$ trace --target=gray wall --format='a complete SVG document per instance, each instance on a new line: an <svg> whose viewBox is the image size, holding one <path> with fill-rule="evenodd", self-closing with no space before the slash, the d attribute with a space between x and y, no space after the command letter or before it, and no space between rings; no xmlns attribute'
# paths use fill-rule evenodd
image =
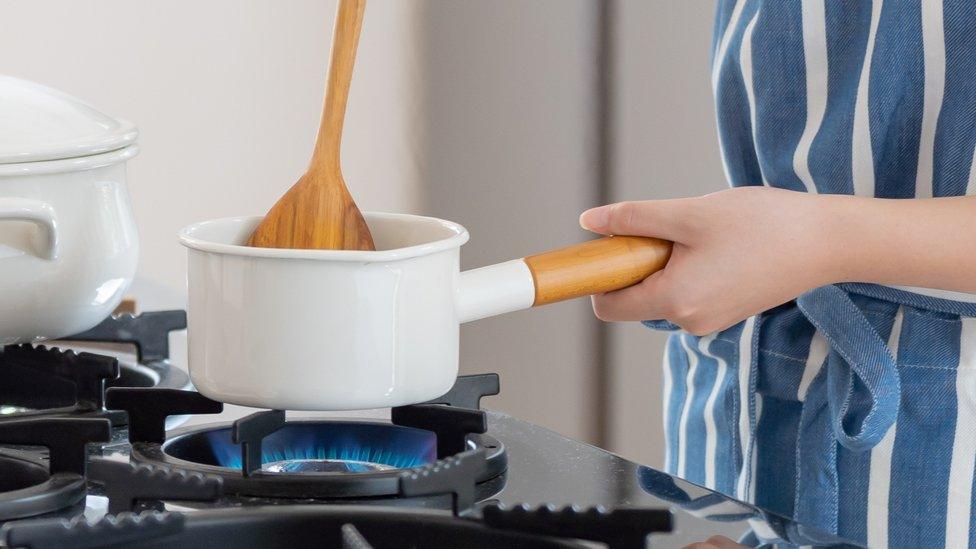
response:
<svg viewBox="0 0 976 549"><path fill-rule="evenodd" d="M596 102L597 3L587 0L501 1L465 0L446 2L425 2L420 6L421 42L424 62L424 182L421 200L430 214L455 220L466 226L473 236L463 251L463 265L468 268L528 255L586 238L577 221L578 212L595 203L597 195ZM516 415L529 418L573 436L591 440L597 437L594 382L598 330L587 303L582 300L475 322L462 328L462 368L466 373L496 371L502 375L502 395L494 405Z"/></svg>
<svg viewBox="0 0 976 549"><path fill-rule="evenodd" d="M712 192L726 186L717 144L709 68L712 18L715 2L648 2L644 0L613 0L613 56L611 110L611 197L612 201L692 196ZM607 445L617 452L646 463L662 462L661 365L665 336L634 323L612 324L609 334L608 360L612 366L608 400L610 417Z"/></svg>

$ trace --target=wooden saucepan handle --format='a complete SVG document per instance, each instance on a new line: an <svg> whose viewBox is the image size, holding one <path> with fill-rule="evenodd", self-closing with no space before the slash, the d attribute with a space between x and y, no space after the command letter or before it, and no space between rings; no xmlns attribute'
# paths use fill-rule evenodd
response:
<svg viewBox="0 0 976 549"><path fill-rule="evenodd" d="M461 323L574 298L618 290L636 284L665 267L670 257L673 243L655 238L628 236L611 236L463 272L460 276L457 307L458 318Z"/></svg>
<svg viewBox="0 0 976 549"><path fill-rule="evenodd" d="M583 296L603 293L624 288L638 283L667 264L672 248L672 243L661 239L631 236L610 236L526 257L524 261L531 272L535 288L535 300L532 306L538 306Z"/></svg>

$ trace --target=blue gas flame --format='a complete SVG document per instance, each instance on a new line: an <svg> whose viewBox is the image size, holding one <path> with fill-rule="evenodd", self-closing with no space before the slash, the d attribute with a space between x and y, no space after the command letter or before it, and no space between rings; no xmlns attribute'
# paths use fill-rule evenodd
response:
<svg viewBox="0 0 976 549"><path fill-rule="evenodd" d="M290 423L262 440L262 463L316 459L323 459L376 464L397 468L409 468L435 462L437 453L436 435L429 431L379 423L368 423L327 421L323 422L302 422ZM207 432L206 436L212 448L215 465L238 469L242 466L240 445L232 443L230 428L224 428ZM369 469L350 462L348 469L353 472Z"/></svg>

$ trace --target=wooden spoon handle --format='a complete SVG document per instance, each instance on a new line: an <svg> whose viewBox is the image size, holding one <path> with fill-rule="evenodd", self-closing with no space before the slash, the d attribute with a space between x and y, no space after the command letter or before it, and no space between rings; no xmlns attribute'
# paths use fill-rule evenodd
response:
<svg viewBox="0 0 976 549"><path fill-rule="evenodd" d="M334 170L338 173L341 137L344 119L358 43L363 21L366 0L339 0L333 33L333 45L327 79L327 84L322 117L316 144L309 171L314 171L318 168Z"/></svg>
<svg viewBox="0 0 976 549"><path fill-rule="evenodd" d="M636 284L665 266L670 256L673 243L655 238L628 236L610 236L523 258L533 277L535 288L535 300L532 306L537 306L588 295L603 293L624 288Z"/></svg>

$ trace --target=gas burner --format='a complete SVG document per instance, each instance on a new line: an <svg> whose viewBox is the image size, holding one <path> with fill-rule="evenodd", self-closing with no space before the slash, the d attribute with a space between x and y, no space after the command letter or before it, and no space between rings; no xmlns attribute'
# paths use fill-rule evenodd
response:
<svg viewBox="0 0 976 549"><path fill-rule="evenodd" d="M138 363L121 363L114 357L27 344L6 346L0 350L0 420L40 417L105 417L117 426L125 423L125 415L119 411L108 411L104 405L104 390L111 387L163 387L184 388L189 386L188 375L168 363L168 335L170 331L186 328L186 315L184 311L147 312L137 316L127 315L108 318L91 330L65 339L77 341L134 344L138 358Z"/></svg>
<svg viewBox="0 0 976 549"><path fill-rule="evenodd" d="M87 418L41 418L13 420L0 422L0 510L0 521L46 514L70 507L84 499L87 492L85 472L87 442L107 442L111 435L111 424L107 419ZM46 447L47 453L39 451L35 447Z"/></svg>
<svg viewBox="0 0 976 549"><path fill-rule="evenodd" d="M351 421L292 421L283 425L263 439L260 469L242 471L244 463L241 445L234 442L234 431L241 425L198 429L170 437L162 446L162 452L175 459L245 472L249 475L259 472L277 474L316 473L358 473L383 471L408 468L431 463L437 459L435 432L377 422Z"/></svg>
<svg viewBox="0 0 976 549"><path fill-rule="evenodd" d="M485 413L477 408L481 397L498 393L498 376L490 374L460 377L451 392L430 403L393 408L390 421L307 419L286 421L284 411L260 411L231 423L199 426L166 433L163 423L168 415L219 413L223 405L192 391L133 388L108 390L108 407L128 412L130 453L133 463L161 465L221 477L226 494L241 497L331 500L404 496L397 479L404 470L427 465L468 451L484 452L486 466L473 473L484 498L503 486L502 474L508 465L504 444L488 434ZM435 502L414 502L426 505L439 505Z"/></svg>

